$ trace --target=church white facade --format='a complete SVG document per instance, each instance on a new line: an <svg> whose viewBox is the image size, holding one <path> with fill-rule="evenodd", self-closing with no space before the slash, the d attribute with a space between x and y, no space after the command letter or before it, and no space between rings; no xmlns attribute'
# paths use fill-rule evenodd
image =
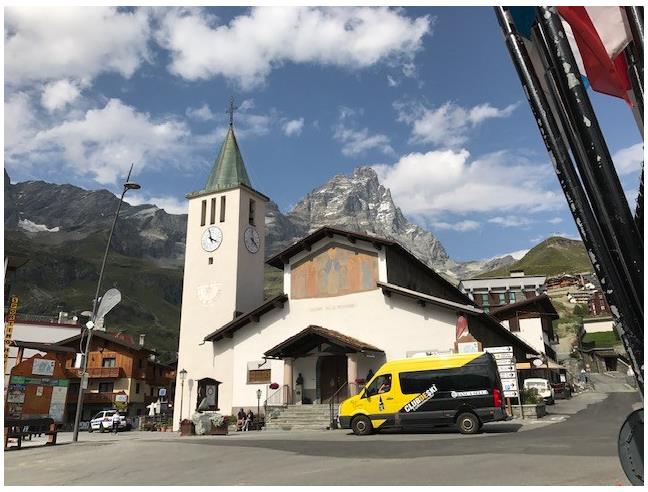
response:
<svg viewBox="0 0 648 492"><path fill-rule="evenodd" d="M251 187L231 126L205 189L188 195L189 203L178 369L186 371L186 381L177 380L174 407L174 426L192 413L204 396L210 408L228 415L242 407L256 409L259 389L262 405L266 398L284 403L324 403L334 395L345 395L354 392L371 371L375 371L387 360L429 353L448 353L462 350L465 339L482 347L513 345L517 358L536 351L504 328L497 320L474 304L469 298L394 241L331 228L321 228L266 262L283 270L283 294L270 299L263 299L265 218L266 197ZM269 389L274 382L280 389Z"/></svg>

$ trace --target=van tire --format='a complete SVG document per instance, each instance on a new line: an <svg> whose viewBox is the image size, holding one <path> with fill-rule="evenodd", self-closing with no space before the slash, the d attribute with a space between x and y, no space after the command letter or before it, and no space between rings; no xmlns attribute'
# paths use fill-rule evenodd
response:
<svg viewBox="0 0 648 492"><path fill-rule="evenodd" d="M459 430L462 434L475 434L480 431L481 425L479 418L474 414L470 412L464 412L457 417L456 423Z"/></svg>
<svg viewBox="0 0 648 492"><path fill-rule="evenodd" d="M352 420L351 427L355 435L370 435L373 431L372 425L370 420L367 416L359 415Z"/></svg>

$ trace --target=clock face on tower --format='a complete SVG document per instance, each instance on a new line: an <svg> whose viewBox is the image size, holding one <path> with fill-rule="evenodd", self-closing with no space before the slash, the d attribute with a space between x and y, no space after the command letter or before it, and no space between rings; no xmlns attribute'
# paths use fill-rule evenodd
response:
<svg viewBox="0 0 648 492"><path fill-rule="evenodd" d="M216 226L211 226L204 231L202 235L201 241L202 247L206 252L212 252L219 248L222 242L223 238L223 234L220 228Z"/></svg>
<svg viewBox="0 0 648 492"><path fill-rule="evenodd" d="M260 240L259 235L257 231L254 227L247 227L244 233L244 241L245 245L249 252L254 254L258 252L260 247Z"/></svg>

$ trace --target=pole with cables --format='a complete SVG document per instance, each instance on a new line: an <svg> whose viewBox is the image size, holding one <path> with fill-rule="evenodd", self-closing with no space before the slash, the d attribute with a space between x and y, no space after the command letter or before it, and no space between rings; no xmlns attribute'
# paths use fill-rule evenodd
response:
<svg viewBox="0 0 648 492"><path fill-rule="evenodd" d="M73 433L73 442L77 442L81 415L83 403L83 397L84 383L87 383L88 377L87 373L88 361L88 356L94 327L96 323L96 316L99 305L99 295L102 283L107 259L112 238L119 215L125 194L129 190L136 190L141 188L140 184L130 182L130 178L133 167L132 163L126 181L123 186L123 190L115 214L104 253L95 294L91 319L87 326L87 338L83 354L83 369L81 373Z"/></svg>

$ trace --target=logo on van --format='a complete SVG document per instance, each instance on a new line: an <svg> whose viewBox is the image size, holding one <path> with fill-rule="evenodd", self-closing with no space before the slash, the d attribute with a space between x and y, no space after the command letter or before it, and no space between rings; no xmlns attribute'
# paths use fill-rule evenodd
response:
<svg viewBox="0 0 648 492"><path fill-rule="evenodd" d="M438 390L434 383L432 386L409 402L404 408L405 412L410 412L414 411L427 401L433 397Z"/></svg>
<svg viewBox="0 0 648 492"><path fill-rule="evenodd" d="M451 392L451 396L452 398L463 397L473 396L488 395L488 390L475 390L473 391L459 391L461 392L453 391Z"/></svg>

